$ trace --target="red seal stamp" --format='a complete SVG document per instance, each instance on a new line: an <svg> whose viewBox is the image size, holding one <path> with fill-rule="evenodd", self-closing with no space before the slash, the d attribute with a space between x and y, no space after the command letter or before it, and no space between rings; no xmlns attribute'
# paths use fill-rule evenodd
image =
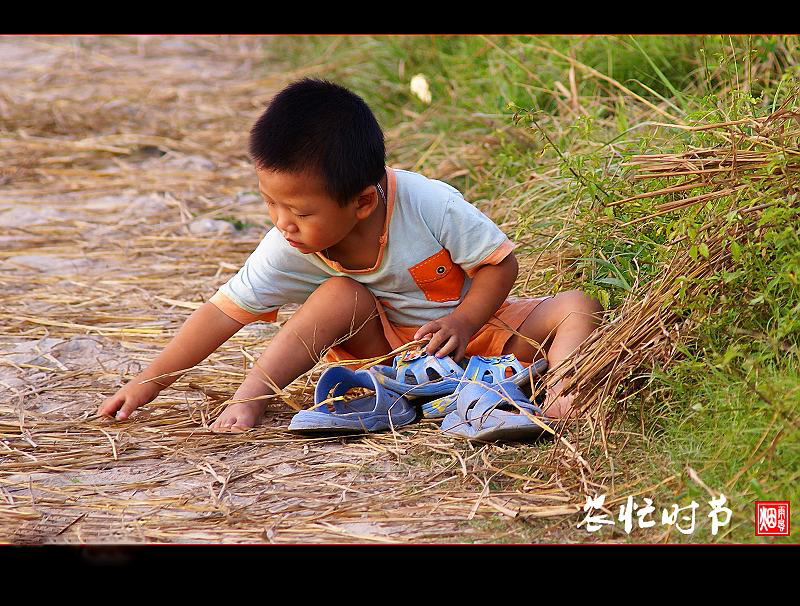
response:
<svg viewBox="0 0 800 606"><path fill-rule="evenodd" d="M789 536L790 532L790 505L788 501L757 501L755 511L755 536Z"/></svg>

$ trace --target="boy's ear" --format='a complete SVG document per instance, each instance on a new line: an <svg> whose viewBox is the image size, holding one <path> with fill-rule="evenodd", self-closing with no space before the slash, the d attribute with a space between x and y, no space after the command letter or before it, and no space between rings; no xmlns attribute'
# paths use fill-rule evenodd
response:
<svg viewBox="0 0 800 606"><path fill-rule="evenodd" d="M365 188L358 196L356 200L356 215L359 219L363 219L369 216L377 207L380 198L377 189L373 184Z"/></svg>

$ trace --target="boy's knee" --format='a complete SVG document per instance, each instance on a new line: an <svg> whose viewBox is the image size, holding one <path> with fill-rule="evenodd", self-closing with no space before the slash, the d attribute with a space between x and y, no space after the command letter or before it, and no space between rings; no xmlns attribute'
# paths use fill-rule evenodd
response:
<svg viewBox="0 0 800 606"><path fill-rule="evenodd" d="M323 290L341 294L356 292L362 289L366 289L364 286L355 280L346 276L335 276L327 279L319 286L317 290Z"/></svg>
<svg viewBox="0 0 800 606"><path fill-rule="evenodd" d="M562 309L567 313L573 313L588 314L599 323L599 313L603 311L603 308L599 301L591 297L581 290L576 289L574 290L566 291L557 295L561 300Z"/></svg>
<svg viewBox="0 0 800 606"><path fill-rule="evenodd" d="M598 300L590 296L581 290L576 289L563 293L568 296L569 296L570 302L573 306L595 311L603 310L602 306Z"/></svg>
<svg viewBox="0 0 800 606"><path fill-rule="evenodd" d="M367 287L355 280L346 276L337 276L326 279L315 291L316 296L322 295L338 306L354 302L360 308L369 309L374 308L374 298Z"/></svg>

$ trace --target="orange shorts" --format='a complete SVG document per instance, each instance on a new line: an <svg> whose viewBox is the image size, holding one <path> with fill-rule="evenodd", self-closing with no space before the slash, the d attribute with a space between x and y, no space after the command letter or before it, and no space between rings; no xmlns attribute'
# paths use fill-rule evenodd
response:
<svg viewBox="0 0 800 606"><path fill-rule="evenodd" d="M504 346L513 334L506 325L517 331L537 305L551 296L529 299L510 298L505 301L494 315L472 338L467 345L465 355L497 356L502 354ZM404 326L394 324L388 321L383 304L373 295L385 336L391 348L395 349L411 342L419 326ZM324 357L325 362L336 362L359 359L341 346L333 346ZM525 367L532 362L527 360L519 360ZM359 365L351 365L351 369L356 369Z"/></svg>

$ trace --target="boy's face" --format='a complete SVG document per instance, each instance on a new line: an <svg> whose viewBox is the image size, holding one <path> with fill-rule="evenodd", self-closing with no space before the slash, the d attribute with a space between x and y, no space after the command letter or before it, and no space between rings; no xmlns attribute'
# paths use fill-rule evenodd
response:
<svg viewBox="0 0 800 606"><path fill-rule="evenodd" d="M301 253L321 252L341 242L353 229L358 222L370 214L375 206L372 202L373 196L359 196L345 207L341 207L327 192L321 178L315 174L279 172L256 168L260 192L267 205L271 221L281 232L285 239Z"/></svg>

